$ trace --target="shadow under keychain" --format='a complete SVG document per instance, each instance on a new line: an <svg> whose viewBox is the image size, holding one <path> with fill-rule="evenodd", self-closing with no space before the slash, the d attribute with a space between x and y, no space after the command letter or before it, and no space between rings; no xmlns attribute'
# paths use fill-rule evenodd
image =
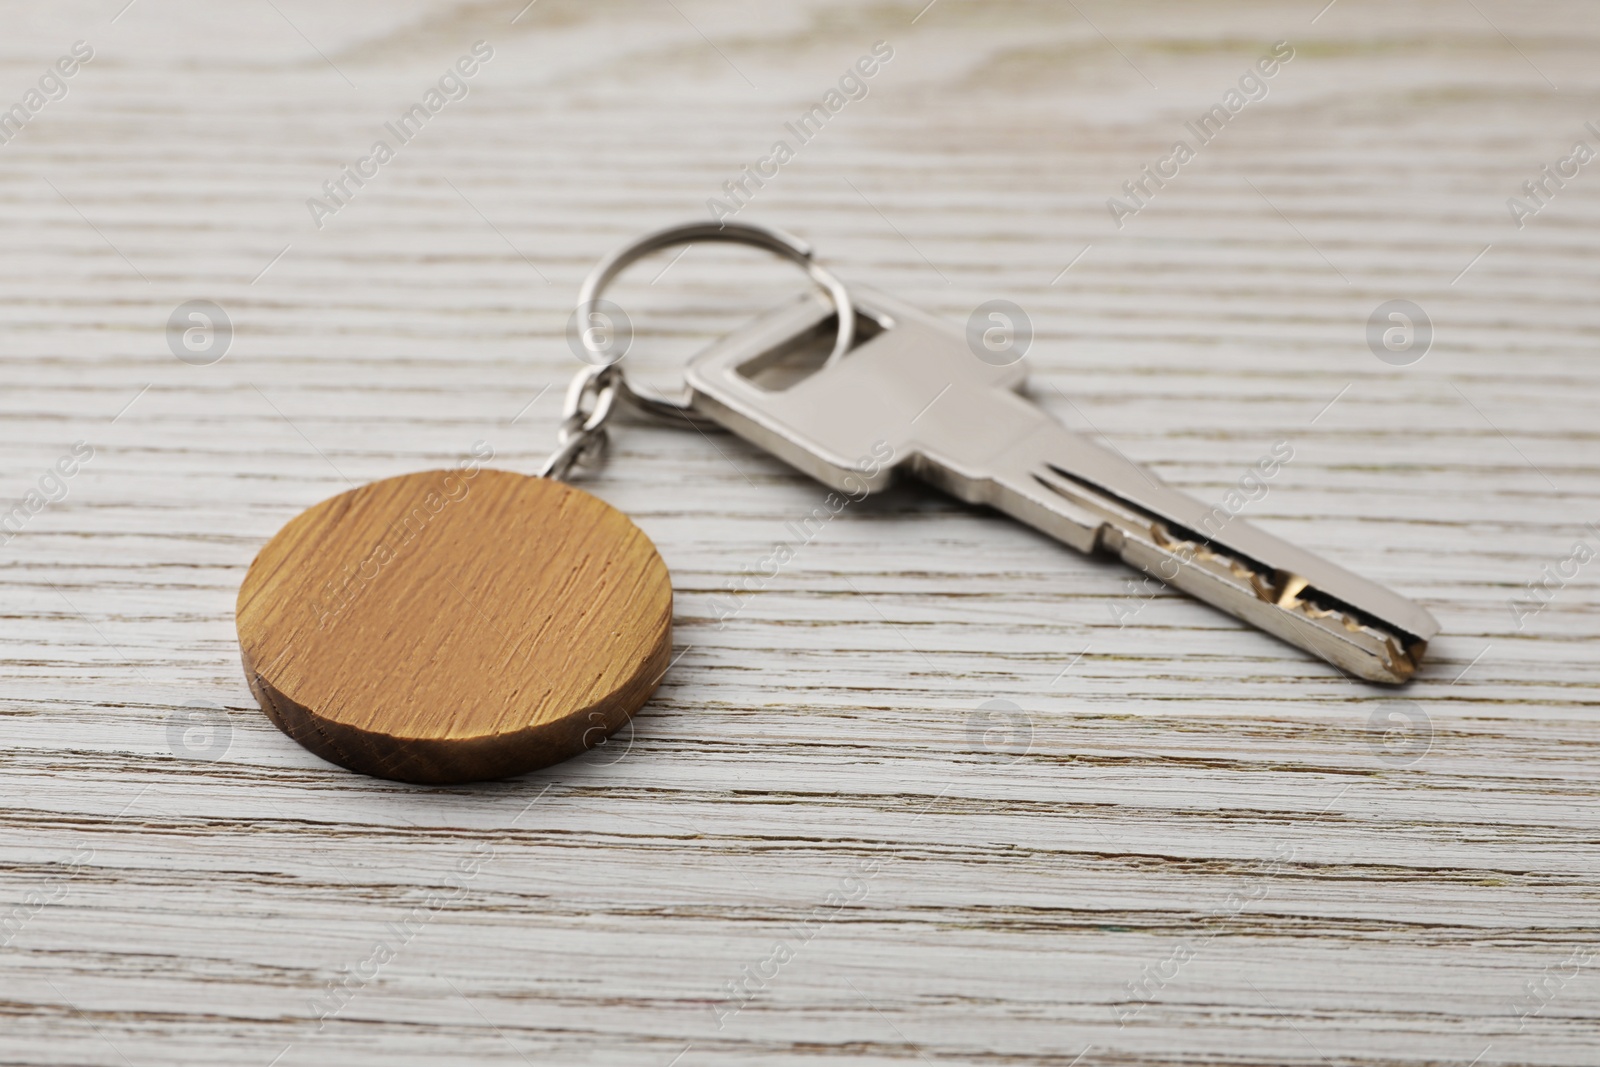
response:
<svg viewBox="0 0 1600 1067"><path fill-rule="evenodd" d="M384 479L334 496L297 515L261 549L238 592L236 623L247 682L266 715L289 736L322 758L361 773L413 783L460 783L513 776L577 756L623 726L654 692L670 664L673 596L668 570L650 539L623 512L562 480L581 461L597 461L606 446L606 425L619 398L645 412L701 422L684 405L635 393L588 329L580 332L590 364L579 371L568 390L558 447L536 476L490 469L433 470ZM706 240L752 244L799 262L834 303L838 325L835 358L852 344L854 316L844 285L813 261L810 246L782 232L745 224L693 224L655 231L598 263L580 290L577 322L593 323L602 290L629 263L660 248Z"/></svg>
<svg viewBox="0 0 1600 1067"><path fill-rule="evenodd" d="M1251 525L1226 503L1209 504L1165 484L1155 473L1069 430L1021 393L1026 376L1011 324L973 318L964 329L862 286L848 290L814 261L808 245L773 229L733 222L689 224L648 234L601 261L580 289L577 321L592 323L601 291L622 268L650 251L694 241L729 241L760 246L801 263L828 299L809 293L770 311L691 359L680 399L640 395L586 330L582 348L594 357L569 387L558 447L537 477L498 471L434 471L388 479L335 496L294 518L257 556L241 588L236 615L246 676L264 711L290 736L322 757L363 773L416 782L462 782L515 775L574 756L621 727L654 691L670 663L672 592L666 568L648 538L617 509L559 480L605 447L605 423L618 403L684 424L727 429L855 500L910 474L964 501L996 508L1081 552L1113 557L1366 681L1401 685L1414 675L1439 624L1417 603ZM337 593L338 611L311 610L330 589Z"/></svg>

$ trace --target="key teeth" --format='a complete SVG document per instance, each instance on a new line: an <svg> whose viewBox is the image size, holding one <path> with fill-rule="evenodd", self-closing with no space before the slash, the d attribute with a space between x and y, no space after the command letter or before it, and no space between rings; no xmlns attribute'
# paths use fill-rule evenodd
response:
<svg viewBox="0 0 1600 1067"><path fill-rule="evenodd" d="M1427 646L1426 641L1415 641L1408 647L1402 645L1394 633L1363 621L1359 616L1335 607L1327 607L1298 595L1310 587L1306 579L1292 573L1278 572L1267 573L1232 555L1217 552L1206 542L1175 536L1163 522L1151 522L1149 531L1153 541L1167 551L1223 565L1236 577L1246 582L1259 599L1310 619L1336 621L1351 633L1363 633L1382 643L1385 676L1371 679L1399 684L1409 681L1417 671Z"/></svg>

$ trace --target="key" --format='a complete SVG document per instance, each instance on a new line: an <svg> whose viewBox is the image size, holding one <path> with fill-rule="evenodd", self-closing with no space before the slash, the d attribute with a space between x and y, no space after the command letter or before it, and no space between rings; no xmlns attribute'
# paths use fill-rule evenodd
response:
<svg viewBox="0 0 1600 1067"><path fill-rule="evenodd" d="M904 474L914 475L969 503L990 505L1084 553L1108 554L1365 680L1399 685L1412 677L1439 625L1422 606L1163 483L1154 473L1071 431L1018 393L1027 375L1022 363L996 367L974 356L962 329L874 291L852 287L862 342L841 359L807 375L818 361L808 359L833 328L831 308L813 296L776 309L697 356L686 373L691 408L842 493L857 496L882 489Z"/></svg>

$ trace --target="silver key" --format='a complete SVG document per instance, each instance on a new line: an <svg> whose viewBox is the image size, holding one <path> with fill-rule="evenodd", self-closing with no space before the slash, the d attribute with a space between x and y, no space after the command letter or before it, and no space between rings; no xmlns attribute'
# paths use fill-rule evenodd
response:
<svg viewBox="0 0 1600 1067"><path fill-rule="evenodd" d="M884 488L904 470L968 502L991 505L1084 553L1104 552L1366 680L1397 684L1411 678L1439 624L1420 605L1164 484L1153 473L1067 429L1017 392L1027 376L1021 363L996 367L976 358L960 328L870 290L851 287L865 341L828 367L789 383L783 373L832 329L830 308L811 296L775 310L696 357L686 374L693 409L839 491L856 495Z"/></svg>

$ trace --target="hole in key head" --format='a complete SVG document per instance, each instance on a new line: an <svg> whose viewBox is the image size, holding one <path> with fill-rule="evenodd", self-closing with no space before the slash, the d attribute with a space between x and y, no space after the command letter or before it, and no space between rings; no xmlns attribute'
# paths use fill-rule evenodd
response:
<svg viewBox="0 0 1600 1067"><path fill-rule="evenodd" d="M830 314L810 329L793 337L783 344L749 359L736 368L739 375L760 388L774 392L787 390L822 369L833 349L838 333L838 317ZM851 351L888 329L887 322L857 306L855 335Z"/></svg>
<svg viewBox="0 0 1600 1067"><path fill-rule="evenodd" d="M608 342L621 350L631 387L647 397L680 397L685 363L748 326L752 317L803 297L815 303L818 315L826 314L827 301L814 282L792 264L764 250L733 244L715 242L665 248L639 260L613 280L604 297L616 307L605 321L588 324L603 328ZM571 331L568 342L581 344L577 330ZM571 308L560 313L570 317Z"/></svg>

